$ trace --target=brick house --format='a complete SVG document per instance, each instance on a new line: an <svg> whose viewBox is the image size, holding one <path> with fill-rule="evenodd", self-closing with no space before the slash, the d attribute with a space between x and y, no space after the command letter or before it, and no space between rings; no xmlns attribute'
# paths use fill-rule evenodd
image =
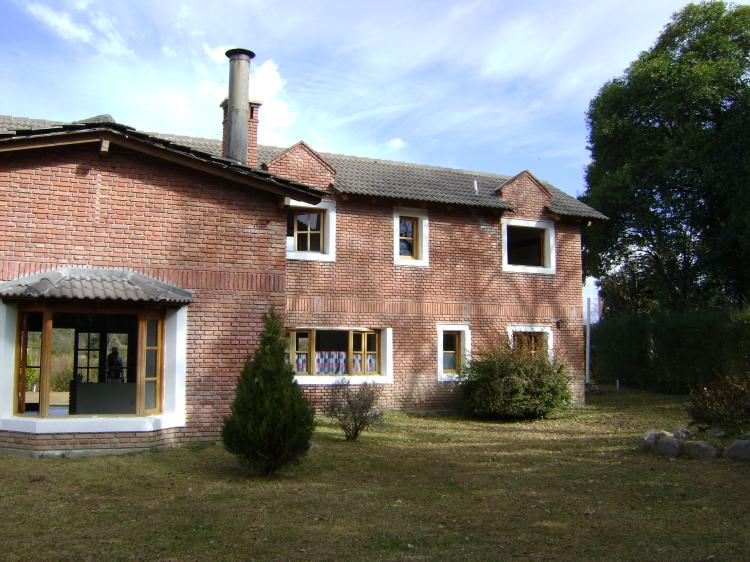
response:
<svg viewBox="0 0 750 562"><path fill-rule="evenodd" d="M514 177L317 152L302 141L288 148L257 146L260 104L247 101L247 73L252 52L236 49L230 55L230 95L224 107L224 139L214 140L140 132L102 116L70 124L0 115L0 448L37 454L102 450L129 451L184 442L217 439L243 362L258 342L262 314L272 306L284 312L289 334L290 361L310 401L320 409L330 396L331 384L340 377L383 384L386 405L399 410L449 407L455 398L455 374L470 352L504 339L563 357L577 374L571 390L579 401L583 400L580 230L589 221L606 217L524 171Z"/></svg>

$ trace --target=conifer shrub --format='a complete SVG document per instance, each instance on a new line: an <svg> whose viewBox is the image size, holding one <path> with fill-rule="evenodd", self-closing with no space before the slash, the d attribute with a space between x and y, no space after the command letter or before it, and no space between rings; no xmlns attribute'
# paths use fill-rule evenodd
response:
<svg viewBox="0 0 750 562"><path fill-rule="evenodd" d="M327 413L333 418L344 433L346 440L356 441L360 433L364 431L382 419L383 412L376 408L381 392L381 386L371 383L365 383L358 385L354 390L347 379L340 379L335 386L331 403Z"/></svg>
<svg viewBox="0 0 750 562"><path fill-rule="evenodd" d="M550 360L546 353L535 353L514 349L507 344L477 353L462 371L461 396L463 409L466 414L475 417L491 418L509 420L535 419L544 417L553 411L570 406L571 396L569 388L570 377L567 369L559 360Z"/></svg>
<svg viewBox="0 0 750 562"><path fill-rule="evenodd" d="M702 430L713 428L719 428L732 434L736 434L750 430L750 373L723 376L706 385L696 388L691 391L686 409L691 418L690 423Z"/></svg>
<svg viewBox="0 0 750 562"><path fill-rule="evenodd" d="M294 374L287 358L281 318L272 310L264 315L264 327L259 348L246 362L239 379L235 399L231 407L231 415L225 420L222 432L223 441L227 450L236 455L251 472L267 475L275 472L285 465L296 462L308 451L313 430L314 412L294 379Z"/></svg>

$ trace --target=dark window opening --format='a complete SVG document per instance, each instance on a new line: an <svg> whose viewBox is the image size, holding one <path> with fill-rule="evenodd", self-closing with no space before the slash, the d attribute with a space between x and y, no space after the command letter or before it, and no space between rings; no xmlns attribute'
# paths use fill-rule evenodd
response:
<svg viewBox="0 0 750 562"><path fill-rule="evenodd" d="M548 353L547 338L547 333L538 331L532 332L515 331L513 334L513 342L514 348L525 353L537 354L538 353Z"/></svg>
<svg viewBox="0 0 750 562"><path fill-rule="evenodd" d="M506 231L507 238L508 264L515 265L538 267L545 267L545 251L544 253L546 231L543 229L527 227L511 226L507 226Z"/></svg>

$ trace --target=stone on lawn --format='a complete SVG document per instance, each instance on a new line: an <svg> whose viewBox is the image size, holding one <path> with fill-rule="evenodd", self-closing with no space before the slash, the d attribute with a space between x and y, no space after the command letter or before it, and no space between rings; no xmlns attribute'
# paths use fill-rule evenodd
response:
<svg viewBox="0 0 750 562"><path fill-rule="evenodd" d="M686 455L689 459L695 459L714 458L718 456L718 449L705 441L685 441L683 444L683 448Z"/></svg>
<svg viewBox="0 0 750 562"><path fill-rule="evenodd" d="M721 438L726 436L726 432L724 430L715 428L714 429L710 429L707 433L708 437L711 438Z"/></svg>
<svg viewBox="0 0 750 562"><path fill-rule="evenodd" d="M659 441L664 437L671 437L671 434L665 431L648 431L642 436L640 443L640 449L647 452L655 449Z"/></svg>
<svg viewBox="0 0 750 562"><path fill-rule="evenodd" d="M690 430L684 427L677 427L673 432L673 436L679 439L685 439L692 436L693 434Z"/></svg>
<svg viewBox="0 0 750 562"><path fill-rule="evenodd" d="M724 457L741 460L750 460L750 440L737 440L724 451Z"/></svg>
<svg viewBox="0 0 750 562"><path fill-rule="evenodd" d="M682 442L677 438L670 436L665 436L658 440L656 447L658 452L663 455L669 457L676 457L680 455L682 448Z"/></svg>

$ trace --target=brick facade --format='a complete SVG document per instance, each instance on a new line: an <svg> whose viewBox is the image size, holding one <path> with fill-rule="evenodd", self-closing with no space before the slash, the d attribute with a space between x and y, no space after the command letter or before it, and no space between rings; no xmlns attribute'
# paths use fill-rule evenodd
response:
<svg viewBox="0 0 750 562"><path fill-rule="evenodd" d="M279 197L222 182L211 177L114 146L106 156L89 146L0 153L0 280L67 266L128 268L193 291L195 300L188 308L187 375L187 427L140 433L39 435L0 431L0 448L32 450L140 449L189 441L216 440L234 394L237 375L247 354L257 346L262 314L271 306L286 311L287 326L348 326L393 328L393 383L383 386L388 407L400 409L444 408L455 401L455 383L437 381L437 323L469 324L475 351L506 337L507 324L541 324L553 328L555 352L573 367L577 375L573 388L577 400L583 400L580 224L573 220L556 221L556 275L503 272L502 267L502 230L498 210L432 204L420 206L429 219L429 267L395 266L393 258L393 207L411 207L415 204L367 197L341 197L331 187L336 171L306 144L298 143L267 164L273 174L324 189L336 204L337 222L336 260L330 262L286 260L286 214ZM503 188L503 197L516 206L515 218L554 220L544 209L550 197L530 175L521 175ZM330 386L312 385L303 388L315 406L322 409L330 397Z"/></svg>

